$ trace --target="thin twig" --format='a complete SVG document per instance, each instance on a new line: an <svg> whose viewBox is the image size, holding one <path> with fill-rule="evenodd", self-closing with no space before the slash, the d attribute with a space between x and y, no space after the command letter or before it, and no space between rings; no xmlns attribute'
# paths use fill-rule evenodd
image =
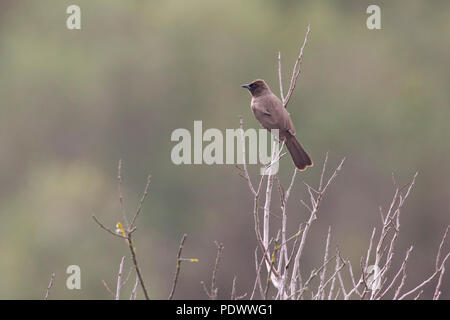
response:
<svg viewBox="0 0 450 320"><path fill-rule="evenodd" d="M217 300L218 293L218 289L216 285L216 282L217 272L220 262L222 255L223 247L224 249L223 244L216 241L215 242L215 243L217 247L217 251L215 263L212 273L211 283L210 290L208 290L203 280L200 282L206 295L212 300Z"/></svg>
<svg viewBox="0 0 450 320"><path fill-rule="evenodd" d="M290 85L287 95L283 102L284 107L287 107L287 105L294 91L298 77L301 71L301 64L303 56L303 52L307 42L309 34L310 34L310 25L308 24L306 35L298 57L295 63L292 74Z"/></svg>
<svg viewBox="0 0 450 320"><path fill-rule="evenodd" d="M223 244L216 241L217 251L216 259L214 268L212 274L211 284L211 288L210 292L212 301L217 299L218 292L218 288L216 286L216 281L217 273L221 258L222 258L222 253L224 248Z"/></svg>
<svg viewBox="0 0 450 320"><path fill-rule="evenodd" d="M240 124L241 140L243 157L244 177L248 182L249 187L254 196L256 196L257 195L252 183L249 175L247 166L246 161L246 153L244 137L243 120L241 116L240 118Z"/></svg>
<svg viewBox="0 0 450 320"><path fill-rule="evenodd" d="M258 284L260 292L261 297L263 297L263 290L260 275L263 263L264 263L264 255L258 265L258 255L257 257L258 246L255 251L255 261L256 273L256 277L254 285L251 296L250 295L250 300L253 300L254 295Z"/></svg>
<svg viewBox="0 0 450 320"><path fill-rule="evenodd" d="M120 230L117 232L115 232L109 228L103 225L94 215L92 216L95 222L103 229L109 233L113 235L126 240L128 244L131 253L133 264L146 299L149 300L149 296L143 280L141 271L139 268L136 255L135 247L132 239L132 235L136 229L135 223L137 218L141 211L144 202L148 193L149 186L151 181L151 176L149 175L147 179L146 187L138 205L137 210L134 216L130 225L125 229L122 226L120 222L117 224ZM122 182L122 174L121 169L122 165L122 161L120 161L119 164L118 174L119 184L123 183ZM121 193L120 191L119 196L120 203L123 204L123 199L121 199Z"/></svg>
<svg viewBox="0 0 450 320"><path fill-rule="evenodd" d="M137 288L139 283L139 279L137 275L136 278L135 284L132 291L130 298L130 300L136 300L137 292Z"/></svg>
<svg viewBox="0 0 450 320"><path fill-rule="evenodd" d="M320 282L319 284L317 296L319 297L319 299L323 300L325 292L325 285L324 283L327 270L327 267L325 266L322 271L319 278L320 278ZM329 226L327 236L324 254L324 260L323 258L324 264L328 259L329 253L329 249L331 230L331 226Z"/></svg>
<svg viewBox="0 0 450 320"><path fill-rule="evenodd" d="M245 293L241 295L237 295L236 290L236 284L237 278L238 277L234 276L232 285L231 300L239 300L244 299L247 295L247 293Z"/></svg>
<svg viewBox="0 0 450 320"><path fill-rule="evenodd" d="M120 292L122 284L121 280L123 268L125 257L124 255L121 260L120 266L119 267L119 271L117 280L117 284L116 291L115 300L119 300L120 298Z"/></svg>
<svg viewBox="0 0 450 320"><path fill-rule="evenodd" d="M123 287L128 281L131 275L133 270L133 266L130 266L129 270L125 279L122 281L121 286Z"/></svg>
<svg viewBox="0 0 450 320"><path fill-rule="evenodd" d="M122 235L115 232L105 226L97 219L95 215L92 216L92 217L94 220L102 229L115 236L124 239L128 239Z"/></svg>
<svg viewBox="0 0 450 320"><path fill-rule="evenodd" d="M118 189L119 199L122 215L122 216L127 227L128 228L130 227L128 219L126 215L124 204L124 199L122 191L122 182L123 184L122 177L122 159L119 160L118 171L118 178L117 176L118 182Z"/></svg>
<svg viewBox="0 0 450 320"><path fill-rule="evenodd" d="M172 299L175 292L176 287L180 271L181 267L181 256L184 245L187 235L188 234L184 234L180 242L179 248L177 256L176 269L174 275L173 283L172 284L172 288L169 295L168 300L170 300Z"/></svg>
<svg viewBox="0 0 450 320"><path fill-rule="evenodd" d="M277 237L276 236L273 252L271 258L269 272L267 279L266 286L264 294L264 300L267 300L268 288L269 290L271 280L272 270L274 269L273 266L275 264L276 260L276 253L278 245L279 238L280 236L280 232L278 232Z"/></svg>
<svg viewBox="0 0 450 320"><path fill-rule="evenodd" d="M46 293L44 299L44 300L48 300L48 299L50 292L51 289L54 283L55 273L52 273L51 276L49 284L47 288Z"/></svg>
<svg viewBox="0 0 450 320"><path fill-rule="evenodd" d="M281 101L283 102L283 106L284 104L285 99L284 94L282 80L281 60L281 53L279 50L278 55L278 71L279 81L280 95Z"/></svg>
<svg viewBox="0 0 450 320"><path fill-rule="evenodd" d="M102 282L105 288L114 300L115 296L115 295L109 287L105 280L102 280Z"/></svg>
<svg viewBox="0 0 450 320"><path fill-rule="evenodd" d="M336 177L342 168L345 158L340 162L340 163L331 176L324 187L318 190L319 194L315 197L311 190L312 188L307 184L310 195L311 206L307 206L304 202L304 205L310 208L310 215L309 219L306 223L302 233L302 235L298 249L294 259L293 273L291 278L290 289L291 293L290 296L294 298L297 291L297 285L296 278L299 273L299 266L300 260L306 241L309 229L311 225L316 218L317 213L322 199L327 189L331 183ZM323 180L323 176L325 172L325 168L327 163L328 157L326 156L323 164L324 168L322 171L321 180Z"/></svg>
<svg viewBox="0 0 450 320"><path fill-rule="evenodd" d="M148 175L147 180L146 186L145 187L144 192L138 205L137 211L136 212L134 216L130 225L130 228L133 228L136 220L140 212L141 212L142 206L147 196L149 187L151 182L151 175Z"/></svg>
<svg viewBox="0 0 450 320"><path fill-rule="evenodd" d="M445 270L445 264L447 260L450 256L450 251L442 260L442 261L439 265L439 259L436 260L436 268L433 274L424 281L418 285L414 288L400 296L398 299L401 300L423 288L423 287L434 279L438 274L441 279L441 274L446 271ZM443 236L438 250L437 257L438 259L441 255L441 253L449 228L448 226ZM439 288L441 283L439 278L437 286L435 291L434 298L438 298L440 294L439 293Z"/></svg>

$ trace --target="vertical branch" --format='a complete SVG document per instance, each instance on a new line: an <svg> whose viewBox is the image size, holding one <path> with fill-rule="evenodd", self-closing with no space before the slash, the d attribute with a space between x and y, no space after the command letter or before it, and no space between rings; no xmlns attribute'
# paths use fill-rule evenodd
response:
<svg viewBox="0 0 450 320"><path fill-rule="evenodd" d="M120 238L125 239L129 247L131 254L133 263L143 291L146 299L149 300L149 296L143 280L142 273L138 265L138 263L134 244L132 238L132 234L136 229L135 224L136 220L140 213L142 209L142 207L147 195L151 180L150 174L147 179L146 187L138 205L136 212L132 220L131 224L127 225L126 230L119 221L117 224L118 229L114 231L107 227L103 224L94 216L92 216L94 220L102 229L115 236ZM121 170L122 166L122 161L120 161L119 164L118 174L119 186L122 184L122 174ZM123 198L122 193L123 192L119 191L119 200L123 208ZM125 211L123 211L124 217L124 221L126 218Z"/></svg>
<svg viewBox="0 0 450 320"><path fill-rule="evenodd" d="M135 284L132 291L130 298L130 300L136 300L137 292L137 288L139 283L139 279L137 275L136 278Z"/></svg>
<svg viewBox="0 0 450 320"><path fill-rule="evenodd" d="M119 271L117 280L117 284L116 291L115 300L119 300L120 298L120 292L122 284L121 280L123 268L125 257L124 255L121 260L120 266L119 267Z"/></svg>
<svg viewBox="0 0 450 320"><path fill-rule="evenodd" d="M234 276L232 284L231 299L232 300L236 300L236 276Z"/></svg>
<svg viewBox="0 0 450 320"><path fill-rule="evenodd" d="M181 256L184 245L187 236L188 235L184 234L180 242L179 248L177 256L176 268L173 281L172 288L168 298L168 300L171 300L172 299L175 292L176 287L180 271L181 267Z"/></svg>
<svg viewBox="0 0 450 320"><path fill-rule="evenodd" d="M323 299L324 298L325 290L324 286L325 278L327 270L327 266L325 266L322 271L320 275L320 281L317 295L319 299ZM331 233L331 226L329 226L327 236L324 254L324 265L327 260L328 260L329 254L330 237Z"/></svg>
<svg viewBox="0 0 450 320"><path fill-rule="evenodd" d="M256 192L251 181L248 171L247 167L246 158L246 152L244 135L243 122L243 120L241 116L240 119L240 126L241 140L243 159L243 165L244 169L242 170L244 175L243 177L247 180L249 187L254 196L256 196Z"/></svg>
<svg viewBox="0 0 450 320"><path fill-rule="evenodd" d="M218 290L216 283L217 272L222 255L224 247L223 244L216 241L217 251L216 259L215 264L212 275L211 286L211 291L210 291L212 298L210 299L214 300L217 300Z"/></svg>
<svg viewBox="0 0 450 320"><path fill-rule="evenodd" d="M135 222L137 218L140 213L144 202L147 196L149 187L151 182L151 175L148 175L147 180L146 186L145 187L144 192L138 205L138 207L130 225L129 229L131 229L135 226Z"/></svg>
<svg viewBox="0 0 450 320"><path fill-rule="evenodd" d="M261 297L263 297L264 296L263 291L261 280L261 271L265 258L264 260L264 256L262 257L260 262L258 264L258 254L257 256L258 247L256 247L255 252L255 263L256 273L256 277L254 285L250 298L250 300L253 300L253 298L256 292L257 287L259 287L259 289Z"/></svg>
<svg viewBox="0 0 450 320"><path fill-rule="evenodd" d="M44 299L44 300L48 300L48 299L50 292L51 289L54 283L55 273L52 273L51 276L49 284L47 288L46 293Z"/></svg>
<svg viewBox="0 0 450 320"><path fill-rule="evenodd" d="M123 184L122 177L122 159L119 160L118 171L118 177L117 175L118 183L118 191L119 199L122 215L122 217L127 228L129 228L129 223L128 219L126 215L124 204L124 199L122 191L122 182Z"/></svg>
<svg viewBox="0 0 450 320"><path fill-rule="evenodd" d="M267 198L267 194L271 195L273 180L272 169L273 171L273 165L281 158L280 154L284 145L284 142L280 149L276 148L276 142L274 142L273 150L278 150L272 154L271 162L265 169L265 173L269 176L268 180L272 177L271 183L268 182L266 193L266 202L264 208L263 236L261 236L258 212L259 206L259 198L263 181L265 175L262 175L257 189L256 191L251 182L245 160L245 145L243 142L242 144L244 159L244 168L242 169L238 167L240 169L242 177L247 180L250 189L254 197L254 208L253 212L255 225L255 231L258 242L263 252L263 256L266 262L266 265L274 269L270 262L270 256L268 248L269 229L270 209L270 196ZM279 274L276 270L272 270L274 276L278 278ZM243 122L241 117L240 124L241 132L243 132Z"/></svg>
<svg viewBox="0 0 450 320"><path fill-rule="evenodd" d="M218 293L218 289L216 285L216 283L217 271L222 257L222 253L224 248L223 244L216 241L215 242L215 243L217 247L217 253L214 267L212 273L211 284L209 292L204 282L202 280L201 282L203 289L208 297L212 300L217 300Z"/></svg>
<svg viewBox="0 0 450 320"><path fill-rule="evenodd" d="M411 246L408 250L406 254L406 256L399 271L396 276L402 272L403 275L402 278L401 282L396 291L393 299L396 300L401 291L405 283L406 277L407 276L406 272L406 268L409 256L413 248L413 246ZM393 281L392 283L394 283L395 277Z"/></svg>
<svg viewBox="0 0 450 320"><path fill-rule="evenodd" d="M443 263L440 269L440 273L437 285L436 284L435 292L433 298L433 300L438 300L441 294L440 288L442 283L442 279L445 272L445 264ZM450 226L447 226L443 237L439 247L437 255L436 260L435 268L438 269L441 252L449 230Z"/></svg>
<svg viewBox="0 0 450 320"><path fill-rule="evenodd" d="M271 161L267 169L268 176L266 190L264 210L263 223L263 249L266 253L266 267L269 274L269 278L274 286L279 290L281 289L282 285L279 280L280 276L278 272L275 270L273 260L271 257L269 249L270 223L270 212L271 198L273 186L273 181L275 174L273 171L274 164L279 161L281 156L281 152L284 146L284 142L279 149L276 141L273 145L273 150L277 151L273 152Z"/></svg>
<svg viewBox="0 0 450 320"><path fill-rule="evenodd" d="M134 264L137 275L146 299L147 300L149 300L149 296L143 280L142 276L138 263L136 256L135 248L133 245L131 233L128 233L128 243L129 247L132 257L133 264Z"/></svg>
<svg viewBox="0 0 450 320"><path fill-rule="evenodd" d="M411 182L402 188L397 187L389 209L385 218L381 212L381 216L383 225L376 249L375 254L375 261L374 265L380 270L373 278L372 283L369 284L372 289L374 283L375 284L379 283L378 288L373 288L371 291L371 299L376 299L381 292L385 276L385 275L390 269L394 254L394 250L400 227L400 212L414 185L418 173L417 172L413 177ZM383 247L388 238L392 230L392 233L390 241L386 248ZM404 269L403 274L404 274L403 283L406 276L406 272ZM406 191L403 195L402 190L407 187ZM396 298L400 291L401 287L397 291ZM367 256L365 268L367 265L368 258ZM385 252L386 252L386 256L384 257ZM406 263L404 267L406 268Z"/></svg>
<svg viewBox="0 0 450 320"><path fill-rule="evenodd" d="M275 240L275 243L272 255L271 254L271 259L270 263L271 265L268 272L269 272L269 274L267 278L266 287L264 294L264 300L267 300L268 290L270 286L272 273L273 267L276 261L276 253L278 245L279 237L280 237L280 233L279 231ZM281 294L284 294L282 291Z"/></svg>
<svg viewBox="0 0 450 320"><path fill-rule="evenodd" d="M283 257L286 265L288 261L288 253L286 239L287 217L287 211L286 207L289 196L294 183L297 171L296 167L294 170L291 180L291 182L286 192L282 197L282 228L281 230L282 242L280 260L280 268L281 266L282 259Z"/></svg>
<svg viewBox="0 0 450 320"><path fill-rule="evenodd" d="M267 181L265 203L264 207L263 226L263 242L264 248L268 251L269 236L270 218L270 212L271 196L272 192L273 182L274 175L270 174L272 175L269 175Z"/></svg>
<svg viewBox="0 0 450 320"><path fill-rule="evenodd" d="M302 233L302 235L298 249L294 259L294 264L291 279L290 287L291 291L291 297L295 299L295 294L297 291L297 279L300 273L299 268L300 259L305 245L308 232L313 221L317 218L317 214L320 204L327 189L331 183L336 177L342 168L345 158L344 158L328 180L324 187L319 185L319 190L315 190L315 189L306 184L310 197L310 205L307 205L302 199L301 203L307 208L310 213L310 217L306 223ZM323 181L323 177L324 175L328 157L326 156L324 161L322 174L320 179Z"/></svg>
<svg viewBox="0 0 450 320"><path fill-rule="evenodd" d="M279 79L280 95L281 100L284 106L284 101L285 101L283 88L282 79L281 61L281 53L279 50L278 55L278 75Z"/></svg>
<svg viewBox="0 0 450 320"><path fill-rule="evenodd" d="M290 84L287 95L283 102L284 107L288 107L287 106L295 88L298 77L301 71L301 64L303 56L303 52L310 33L310 25L308 24L307 30L303 44L300 50L300 52L293 69Z"/></svg>
<svg viewBox="0 0 450 320"><path fill-rule="evenodd" d="M279 160L283 145L278 151L277 158L273 153L271 162L268 169L269 176L267 180L264 209L263 222L263 234L261 238L259 227L258 209L259 187L257 192L252 184L248 173L245 156L245 147L244 140L242 143L244 162L243 176L247 181L250 189L254 196L255 207L254 212L255 228L257 239L262 248L263 254L263 261L266 260L266 267L273 284L278 290L278 296L285 299L284 285L286 278L280 275L282 265L285 260L286 270L289 263L288 258L286 239L286 227L287 223L286 206L285 204L294 181L296 173L295 171L286 196L282 195L282 226L281 231L282 235L280 255L280 259L278 262L278 271L274 268L269 250L270 222L270 206L274 175L273 177L272 165ZM281 53L278 51L278 74L280 90L280 98L285 108L295 88L296 82L301 70L300 67L303 55L304 48L306 44L310 31L310 25L308 25L306 36L298 57L294 66L290 86L285 99L282 80ZM240 122L240 126L243 140L243 126L241 117Z"/></svg>

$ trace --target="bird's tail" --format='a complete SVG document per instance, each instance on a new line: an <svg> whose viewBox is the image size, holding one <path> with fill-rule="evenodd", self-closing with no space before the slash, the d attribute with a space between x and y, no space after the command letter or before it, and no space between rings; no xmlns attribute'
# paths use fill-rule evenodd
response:
<svg viewBox="0 0 450 320"><path fill-rule="evenodd" d="M313 163L311 159L307 153L303 148L294 135L290 135L286 138L285 143L287 148L290 153L294 163L297 168L301 171L305 170L308 166L313 166Z"/></svg>

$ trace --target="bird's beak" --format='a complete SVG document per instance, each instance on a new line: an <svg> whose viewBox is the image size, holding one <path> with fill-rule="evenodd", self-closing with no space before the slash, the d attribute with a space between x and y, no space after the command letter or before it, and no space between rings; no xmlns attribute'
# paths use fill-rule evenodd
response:
<svg viewBox="0 0 450 320"><path fill-rule="evenodd" d="M243 84L245 85L241 85L241 87L245 88L250 90L250 86L247 84Z"/></svg>

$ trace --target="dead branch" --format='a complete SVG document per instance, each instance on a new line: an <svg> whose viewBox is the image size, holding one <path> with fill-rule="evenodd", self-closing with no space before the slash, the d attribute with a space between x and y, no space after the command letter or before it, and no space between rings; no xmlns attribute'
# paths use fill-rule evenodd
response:
<svg viewBox="0 0 450 320"><path fill-rule="evenodd" d="M300 50L300 52L293 69L289 88L286 97L282 100L284 107L287 107L287 103L288 104L296 86L296 83L300 73L301 73L301 64L303 56L303 52L305 47L311 30L310 29L310 25L308 24L307 30L303 44ZM281 79L281 67L280 58L279 60L279 68L280 86L280 90L282 90Z"/></svg>
<svg viewBox="0 0 450 320"><path fill-rule="evenodd" d="M176 269L174 275L173 283L172 284L172 288L169 295L168 300L170 300L172 299L175 292L176 287L180 271L181 267L181 261L182 263L181 256L182 252L187 235L185 234L184 234L180 242L179 248L177 256L176 265Z"/></svg>
<svg viewBox="0 0 450 320"><path fill-rule="evenodd" d="M144 202L147 195L151 179L150 174L147 179L147 183L145 187L143 195L141 198L134 216L132 220L131 224L128 225L124 209L122 210L122 214L126 224L126 229L119 221L117 224L117 230L115 231L107 227L99 221L99 219L94 215L92 216L94 220L102 229L111 234L120 238L125 239L128 245L129 249L131 253L133 264L136 271L139 282L144 293L145 298L149 301L149 296L143 280L141 271L138 264L135 248L132 237L133 232L136 230L135 223L136 220L141 211ZM121 170L122 166L122 161L119 161L118 172L119 196L119 201L123 207L123 198L121 190L122 180L122 174Z"/></svg>
<svg viewBox="0 0 450 320"><path fill-rule="evenodd" d="M47 288L46 293L44 299L44 300L48 300L48 299L50 292L51 288L52 288L54 283L55 273L52 273L51 276L49 284Z"/></svg>
<svg viewBox="0 0 450 320"><path fill-rule="evenodd" d="M217 300L218 293L218 289L216 285L216 281L217 273L222 255L224 247L222 243L215 241L215 243L217 247L217 251L215 263L212 273L211 284L209 291L208 290L205 284L202 280L201 283L203 288L208 297L212 300Z"/></svg>
<svg viewBox="0 0 450 320"><path fill-rule="evenodd" d="M119 300L120 298L120 291L122 286L122 282L121 280L123 268L125 257L124 255L121 260L120 266L119 267L119 271L117 281L116 291L115 300Z"/></svg>

